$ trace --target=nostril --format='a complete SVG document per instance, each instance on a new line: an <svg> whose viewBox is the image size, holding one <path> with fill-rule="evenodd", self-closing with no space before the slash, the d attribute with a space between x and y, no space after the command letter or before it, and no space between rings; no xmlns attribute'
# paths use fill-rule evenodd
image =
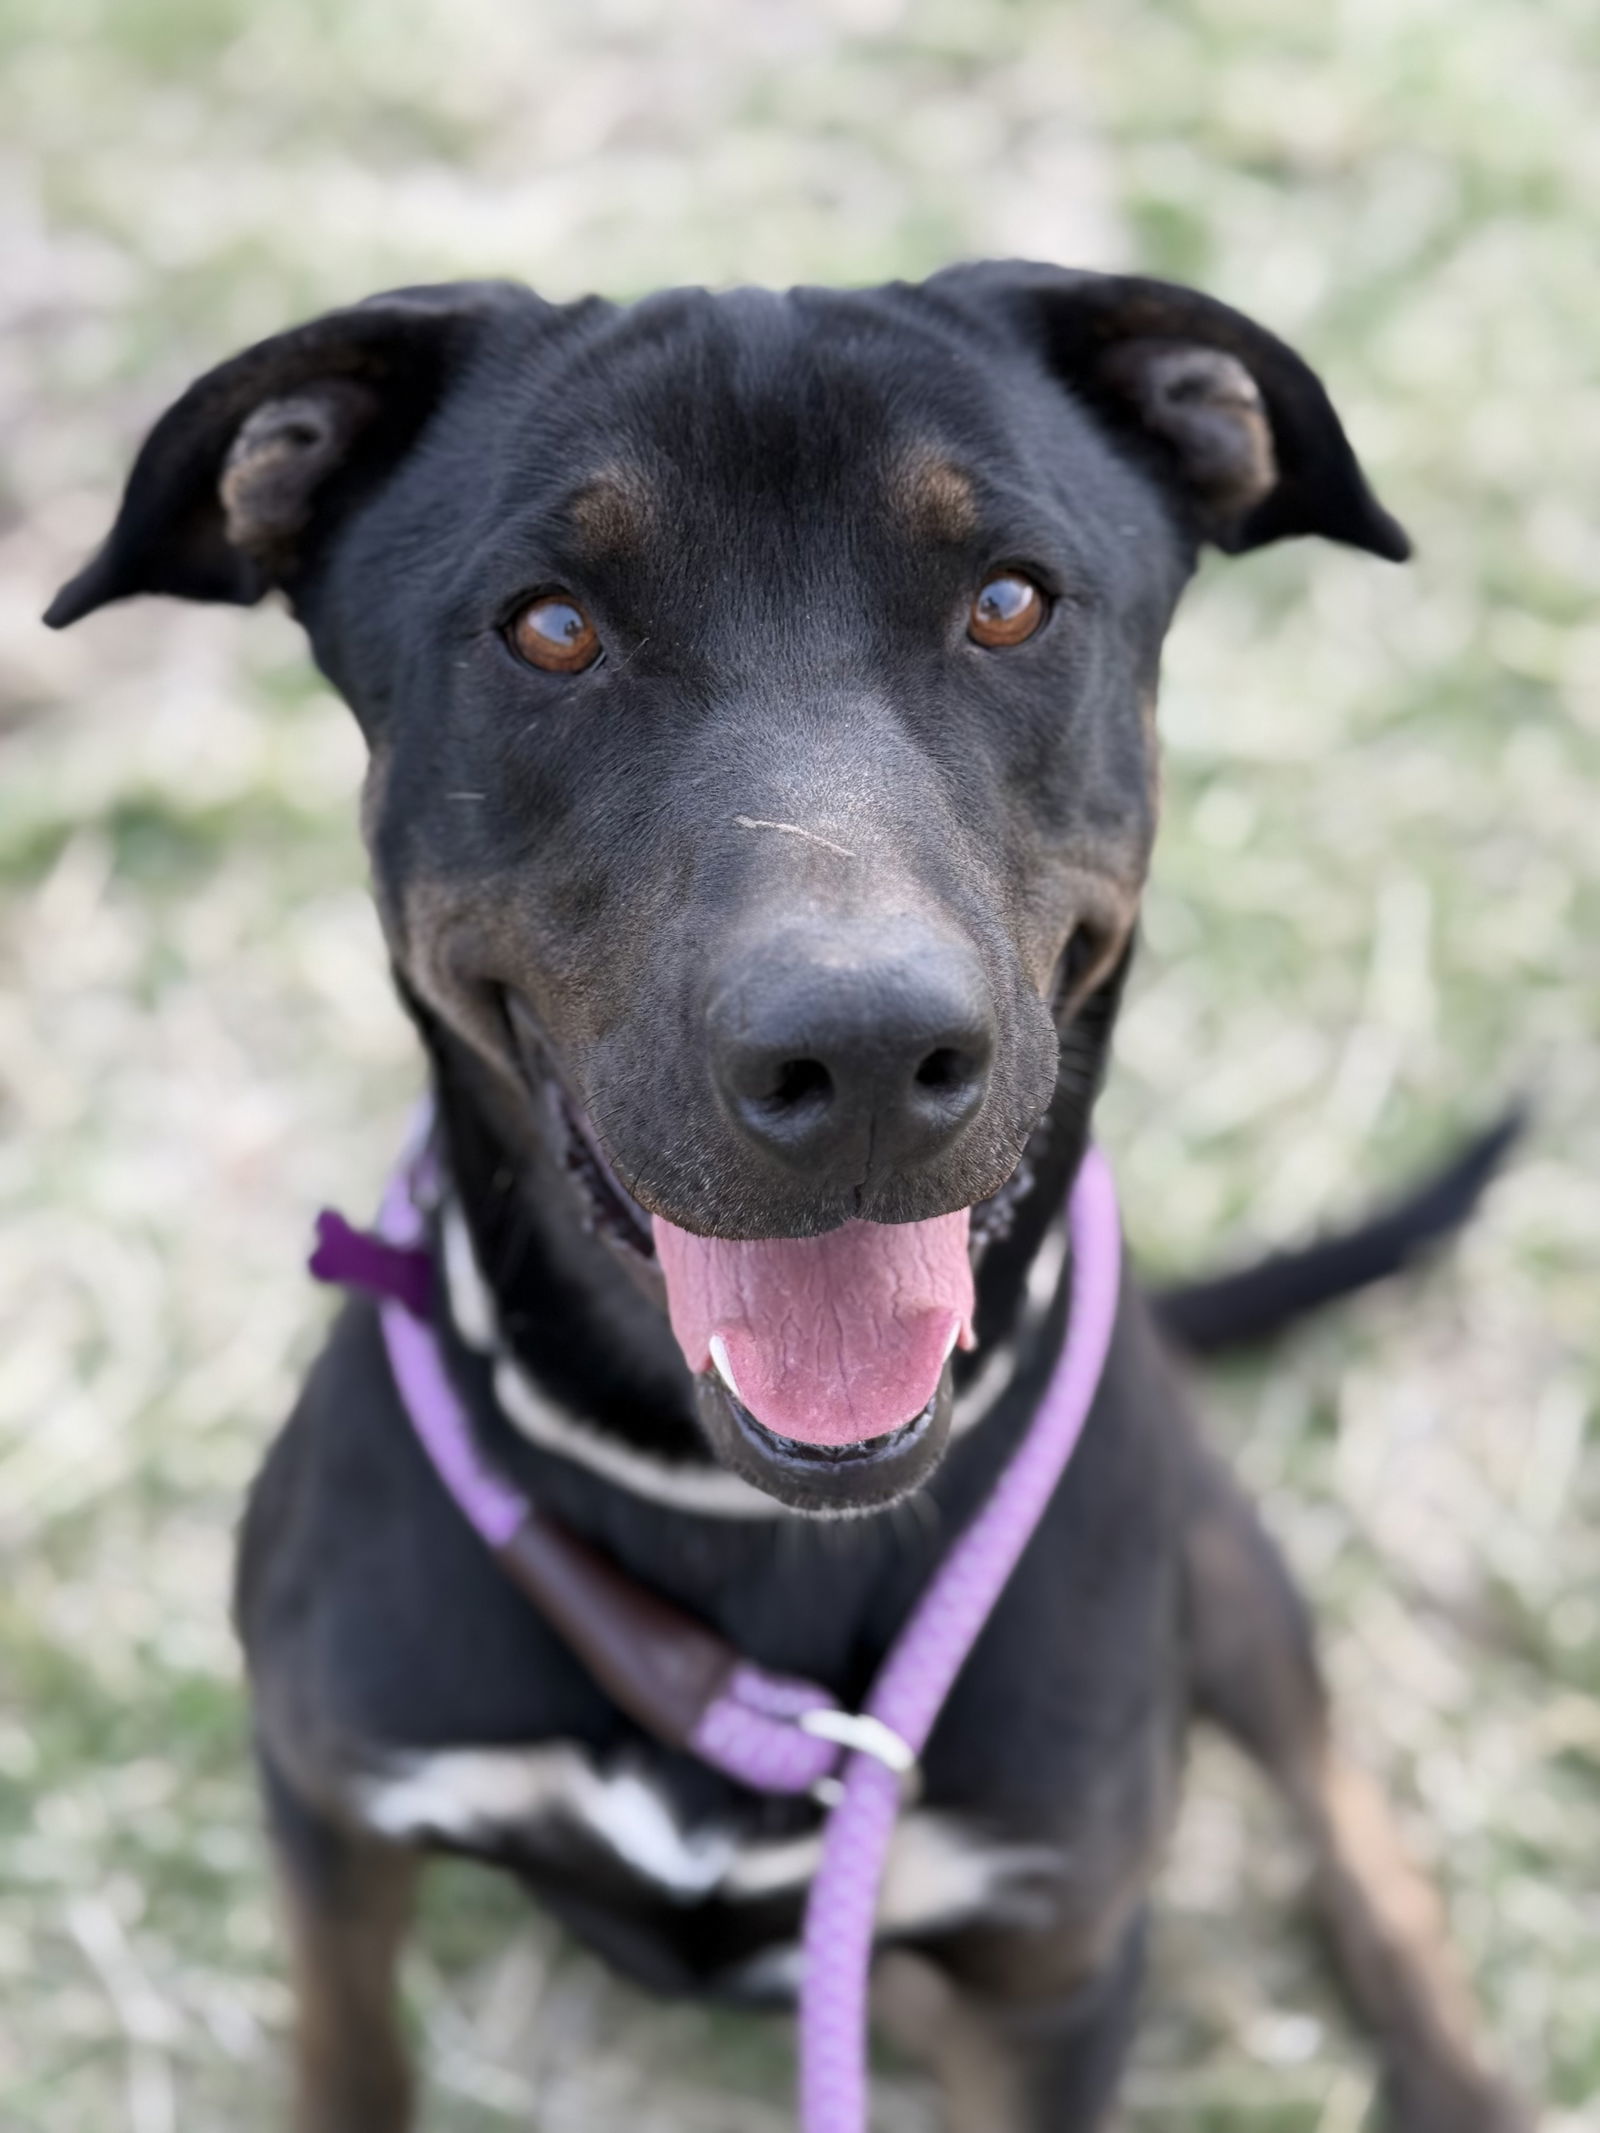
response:
<svg viewBox="0 0 1600 2133"><path fill-rule="evenodd" d="M966 1084L972 1077L972 1063L967 1055L953 1047L944 1046L931 1050L917 1067L914 1078L919 1086L934 1091L945 1091Z"/></svg>
<svg viewBox="0 0 1600 2133"><path fill-rule="evenodd" d="M834 1092L833 1079L828 1069L819 1059L801 1058L783 1062L778 1071L774 1086L767 1099L769 1108L775 1112L793 1111L805 1108L820 1109L830 1101Z"/></svg>

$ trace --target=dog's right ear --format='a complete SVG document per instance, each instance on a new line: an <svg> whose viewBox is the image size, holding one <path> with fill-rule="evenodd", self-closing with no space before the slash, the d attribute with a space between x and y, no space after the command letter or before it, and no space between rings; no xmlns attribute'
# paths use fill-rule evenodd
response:
<svg viewBox="0 0 1600 2133"><path fill-rule="evenodd" d="M989 261L947 269L924 285L1020 332L1054 374L1153 475L1195 537L1237 554L1288 536L1315 535L1345 543L1395 562L1410 555L1409 537L1371 491L1327 393L1310 367L1278 337L1233 308L1189 288L1146 277L1102 274L1018 261Z"/></svg>
<svg viewBox="0 0 1600 2133"><path fill-rule="evenodd" d="M533 315L549 309L530 290L511 282L467 282L400 290L324 316L260 343L198 379L156 424L133 466L115 524L100 551L57 595L43 618L50 627L63 628L108 603L145 592L248 605L295 572L309 540L359 489L392 466L408 447L490 321L521 310Z"/></svg>

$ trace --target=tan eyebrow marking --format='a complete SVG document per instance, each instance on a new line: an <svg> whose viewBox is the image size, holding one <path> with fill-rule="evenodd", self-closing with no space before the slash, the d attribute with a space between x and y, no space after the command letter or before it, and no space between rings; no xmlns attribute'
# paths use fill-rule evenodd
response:
<svg viewBox="0 0 1600 2133"><path fill-rule="evenodd" d="M736 815L731 818L735 825L751 829L770 829L799 837L847 859L854 860L860 856L848 849L798 825L779 821Z"/></svg>
<svg viewBox="0 0 1600 2133"><path fill-rule="evenodd" d="M925 538L954 542L964 540L977 529L978 515L973 480L962 469L923 446L908 452L891 471L888 487L890 503L913 533Z"/></svg>
<svg viewBox="0 0 1600 2133"><path fill-rule="evenodd" d="M602 469L579 489L570 504L574 526L585 548L593 552L629 551L640 547L655 528L660 516L658 495L639 469L621 464Z"/></svg>

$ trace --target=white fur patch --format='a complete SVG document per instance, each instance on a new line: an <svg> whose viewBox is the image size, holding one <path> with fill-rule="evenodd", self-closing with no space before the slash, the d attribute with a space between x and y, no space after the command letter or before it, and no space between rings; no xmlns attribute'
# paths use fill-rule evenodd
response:
<svg viewBox="0 0 1600 2133"><path fill-rule="evenodd" d="M1063 1216L1045 1235L1029 1266L1025 1281L1025 1300L1021 1330L1029 1333L1042 1321L1058 1291L1067 1255L1069 1236L1066 1220Z"/></svg>
<svg viewBox="0 0 1600 2133"><path fill-rule="evenodd" d="M398 1842L432 1836L472 1842L528 1825L560 1809L583 1770L583 1759L568 1745L529 1750L483 1749L441 1750L396 1758L383 1775L363 1777L356 1786L356 1805L368 1827Z"/></svg>
<svg viewBox="0 0 1600 2133"><path fill-rule="evenodd" d="M1014 1373L1018 1347L1039 1329L1059 1289L1068 1249L1068 1232L1063 1218L1047 1232L1029 1266L1025 1280L1023 1299L1011 1337L984 1355L979 1370L956 1401L952 1418L951 1437L959 1437L982 1421L1000 1398Z"/></svg>
<svg viewBox="0 0 1600 2133"><path fill-rule="evenodd" d="M745 1844L735 1852L719 1892L730 1899L754 1900L806 1885L814 1874L821 1855L821 1833L814 1831L783 1839Z"/></svg>
<svg viewBox="0 0 1600 2133"><path fill-rule="evenodd" d="M574 1418L550 1400L512 1358L502 1353L494 1364L493 1379L496 1396L507 1417L520 1432L542 1448L568 1458L634 1494L681 1511L719 1517L746 1518L793 1517L793 1513L767 1493L714 1462L671 1461L640 1450Z"/></svg>
<svg viewBox="0 0 1600 2133"><path fill-rule="evenodd" d="M732 1838L717 1829L685 1832L662 1797L635 1771L600 1774L584 1751L567 1742L529 1748L455 1749L416 1754L398 1760L382 1775L365 1777L357 1786L357 1807L370 1827L393 1840L420 1840L431 1836L482 1845L534 1832L544 1825L564 1821L580 1826L649 1882L686 1901L704 1895L722 1879L735 1847Z"/></svg>
<svg viewBox="0 0 1600 2133"><path fill-rule="evenodd" d="M970 1829L955 1816L929 1811L903 1816L894 1833L878 1907L878 1930L885 1934L903 1934L976 1916L999 1917L1013 1923L1047 1923L1052 1911L1049 1883L1063 1873L1062 1855L1051 1847L1008 1844Z"/></svg>
<svg viewBox="0 0 1600 2133"><path fill-rule="evenodd" d="M497 1345L497 1326L493 1299L479 1267L470 1233L459 1203L451 1199L443 1209L441 1228L447 1293L452 1321L463 1342L479 1353L491 1353Z"/></svg>
<svg viewBox="0 0 1600 2133"><path fill-rule="evenodd" d="M769 2001L798 2001L803 1970L803 1953L798 1943L783 1943L769 1947L725 1973L721 1982L734 1993Z"/></svg>
<svg viewBox="0 0 1600 2133"><path fill-rule="evenodd" d="M354 1803L368 1827L395 1841L443 1839L487 1847L564 1824L580 1828L645 1880L682 1903L718 1896L731 1901L752 1900L806 1887L821 1856L821 1833L743 1843L724 1825L685 1828L664 1796L637 1770L598 1771L587 1754L569 1742L526 1748L464 1748L409 1754L357 1782ZM1046 1847L1009 1845L967 1828L956 1816L912 1810L896 1825L877 1914L881 1933L904 1934L985 1914L1023 1923L1049 1915L1049 1882L1062 1871L1061 1855Z"/></svg>

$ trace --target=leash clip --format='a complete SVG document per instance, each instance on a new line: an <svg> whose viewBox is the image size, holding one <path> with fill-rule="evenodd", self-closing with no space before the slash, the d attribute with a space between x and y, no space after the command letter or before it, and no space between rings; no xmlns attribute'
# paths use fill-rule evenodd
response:
<svg viewBox="0 0 1600 2133"><path fill-rule="evenodd" d="M869 1714L858 1714L822 1706L799 1713L797 1723L802 1731L877 1760L899 1778L903 1804L909 1804L920 1794L921 1776L918 1756L909 1743L883 1721ZM826 1807L836 1806L844 1794L842 1779L826 1775L811 1786L813 1797Z"/></svg>

